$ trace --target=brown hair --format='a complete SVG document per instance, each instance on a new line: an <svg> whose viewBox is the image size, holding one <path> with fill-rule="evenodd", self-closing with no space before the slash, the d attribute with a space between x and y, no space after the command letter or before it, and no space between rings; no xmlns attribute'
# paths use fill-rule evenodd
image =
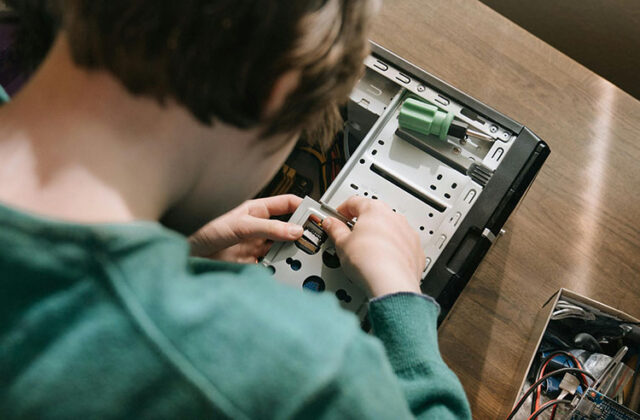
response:
<svg viewBox="0 0 640 420"><path fill-rule="evenodd" d="M161 102L171 98L183 105L201 122L211 125L216 119L243 128L263 126L265 135L301 131L325 145L340 127L338 105L345 100L359 75L367 49L366 32L375 0L64 0L58 0L64 29L69 39L73 59L79 65L92 69L106 69L116 76L131 93L154 96ZM265 116L264 109L275 83L281 75L290 70L300 70L300 84L289 96L280 110L273 115Z"/></svg>

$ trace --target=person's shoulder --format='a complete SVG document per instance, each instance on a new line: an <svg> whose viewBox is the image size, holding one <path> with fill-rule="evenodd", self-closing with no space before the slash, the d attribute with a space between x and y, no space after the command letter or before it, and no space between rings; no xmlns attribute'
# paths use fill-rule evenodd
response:
<svg viewBox="0 0 640 420"><path fill-rule="evenodd" d="M241 410L254 413L286 412L295 401L303 401L330 378L337 375L352 342L364 338L356 316L341 309L333 296L303 291L277 283L263 267L199 262L195 268L176 277L156 279L154 284L147 283L140 299L151 320L194 370Z"/></svg>

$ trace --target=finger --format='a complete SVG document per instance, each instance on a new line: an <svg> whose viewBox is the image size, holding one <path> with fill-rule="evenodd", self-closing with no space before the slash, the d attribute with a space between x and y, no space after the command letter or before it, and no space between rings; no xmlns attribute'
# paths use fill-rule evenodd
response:
<svg viewBox="0 0 640 420"><path fill-rule="evenodd" d="M322 223L322 227L334 243L338 244L342 243L351 232L348 226L339 220L332 217L326 217Z"/></svg>
<svg viewBox="0 0 640 420"><path fill-rule="evenodd" d="M248 217L243 220L242 226L239 229L239 236L243 239L258 238L267 239L275 241L289 241L299 239L302 235L303 229L300 225L269 219L264 219L256 217Z"/></svg>
<svg viewBox="0 0 640 420"><path fill-rule="evenodd" d="M337 209L338 212L344 215L347 219L352 219L359 216L370 204L371 200L358 196L353 196L340 205Z"/></svg>
<svg viewBox="0 0 640 420"><path fill-rule="evenodd" d="M257 238L248 240L242 243L242 247L238 255L244 257L246 262L251 259L255 260L259 258L263 257L267 254L273 243L272 241L269 241L262 239Z"/></svg>
<svg viewBox="0 0 640 420"><path fill-rule="evenodd" d="M293 213L298 207L302 201L302 198L292 194L284 194L286 195L281 195L253 200L249 213L250 214L260 217L266 217L283 215ZM266 209L266 216L262 214L252 213L252 210L263 210Z"/></svg>
<svg viewBox="0 0 640 420"><path fill-rule="evenodd" d="M261 246L256 249L255 256L258 257L264 257L270 250L274 242L268 241L263 243L262 242Z"/></svg>
<svg viewBox="0 0 640 420"><path fill-rule="evenodd" d="M263 239L248 239L246 241L224 249L216 253L207 256L208 258L226 261L248 263L255 262L258 257L263 257L268 252L271 242Z"/></svg>

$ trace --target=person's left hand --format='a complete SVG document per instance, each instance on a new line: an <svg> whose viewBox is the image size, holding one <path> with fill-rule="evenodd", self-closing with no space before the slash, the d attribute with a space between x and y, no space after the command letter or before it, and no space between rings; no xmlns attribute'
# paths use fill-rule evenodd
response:
<svg viewBox="0 0 640 420"><path fill-rule="evenodd" d="M234 262L249 263L256 263L259 258L265 256L273 241L291 241L299 239L302 235L303 231L302 227L295 224L269 219L271 217L293 213L303 200L295 195L280 195L261 199L249 200L232 210L213 220L189 237L189 241L191 248L191 255Z"/></svg>

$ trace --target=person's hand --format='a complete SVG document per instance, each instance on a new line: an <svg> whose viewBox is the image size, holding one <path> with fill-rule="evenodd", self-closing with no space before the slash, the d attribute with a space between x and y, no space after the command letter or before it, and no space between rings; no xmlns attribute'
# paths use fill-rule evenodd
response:
<svg viewBox="0 0 640 420"><path fill-rule="evenodd" d="M371 296L375 297L398 292L408 292L421 293L419 283L426 261L417 232L410 227L405 217L392 211L389 206L377 200L354 196L337 208L347 219L358 218L352 230L336 218L327 218L323 221L322 226L334 243L344 271L349 278L365 287Z"/></svg>
<svg viewBox="0 0 640 420"><path fill-rule="evenodd" d="M234 262L255 263L257 259L266 255L273 241L291 241L299 239L303 232L302 226L268 218L275 216L293 213L303 200L295 195L281 195L277 196L247 201L234 209L213 220L189 237L189 241L191 248L191 255Z"/></svg>

